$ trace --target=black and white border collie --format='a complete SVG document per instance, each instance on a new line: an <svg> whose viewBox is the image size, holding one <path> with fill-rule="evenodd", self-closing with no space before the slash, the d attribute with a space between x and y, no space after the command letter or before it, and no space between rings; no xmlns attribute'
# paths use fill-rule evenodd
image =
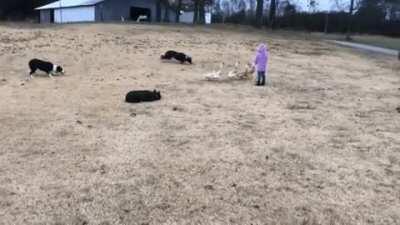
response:
<svg viewBox="0 0 400 225"><path fill-rule="evenodd" d="M30 72L30 77L33 78L33 74L38 70L45 72L49 75L50 78L53 78L52 75L64 74L64 70L61 66L53 64L53 63L37 59L33 59L29 62Z"/></svg>
<svg viewBox="0 0 400 225"><path fill-rule="evenodd" d="M192 58L183 53L170 50L171 51L168 51L163 55L161 57L162 60L169 60L174 59L178 61L182 64L186 62L192 64Z"/></svg>

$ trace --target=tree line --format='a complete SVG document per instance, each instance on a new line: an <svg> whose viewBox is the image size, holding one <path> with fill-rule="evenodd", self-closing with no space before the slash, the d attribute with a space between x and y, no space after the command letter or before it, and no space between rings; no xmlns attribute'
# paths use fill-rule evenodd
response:
<svg viewBox="0 0 400 225"><path fill-rule="evenodd" d="M206 5L207 6L212 6L214 2L213 0L156 0L157 10L157 22L171 22L168 15L169 11L167 10L165 11L164 20L165 21L161 21L161 16L160 14L161 10L161 6L162 4L176 12L175 13L175 21L172 21L178 23L180 22L180 17L182 9L183 10L188 11L192 11L194 12L193 21L194 24L205 24Z"/></svg>
<svg viewBox="0 0 400 225"><path fill-rule="evenodd" d="M400 36L400 0L332 0L335 6L335 10L322 12L318 10L318 0L308 0L308 9L304 10L294 3L298 1L287 0L216 0L214 6L214 10L213 23L225 23L246 24L258 27L269 27L273 29L278 28L293 29L326 32L339 32L351 34L349 32L364 33L373 33L394 36Z"/></svg>

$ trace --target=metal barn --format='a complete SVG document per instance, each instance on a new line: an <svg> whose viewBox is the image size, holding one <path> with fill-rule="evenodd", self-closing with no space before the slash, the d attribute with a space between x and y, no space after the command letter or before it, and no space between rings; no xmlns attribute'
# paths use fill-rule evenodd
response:
<svg viewBox="0 0 400 225"><path fill-rule="evenodd" d="M156 21L157 11L156 0L61 0L36 8L36 10L40 11L40 23L63 23L86 22L100 22L104 21L106 22L131 20L136 21L139 17L150 22ZM165 10L170 10L169 15L169 20L174 21L175 12L171 9L162 4L161 7L161 19L164 20Z"/></svg>

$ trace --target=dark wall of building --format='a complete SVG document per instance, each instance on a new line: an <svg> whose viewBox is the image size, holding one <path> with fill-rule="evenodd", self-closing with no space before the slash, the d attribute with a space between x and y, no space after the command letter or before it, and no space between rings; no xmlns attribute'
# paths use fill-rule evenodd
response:
<svg viewBox="0 0 400 225"><path fill-rule="evenodd" d="M101 4L97 4L95 7L95 21L102 22L100 21L104 21L102 9L103 5Z"/></svg>
<svg viewBox="0 0 400 225"><path fill-rule="evenodd" d="M40 23L49 23L53 22L51 20L51 10L41 10L40 13Z"/></svg>
<svg viewBox="0 0 400 225"><path fill-rule="evenodd" d="M133 7L147 8L151 10L151 23L156 21L156 0L107 0L101 3L96 6L96 21L120 21L122 16L126 20L130 20L130 8ZM174 13L171 9L170 16L170 21L174 21ZM165 8L163 5L162 10L162 17L164 16Z"/></svg>
<svg viewBox="0 0 400 225"><path fill-rule="evenodd" d="M100 3L95 6L95 19L97 22L108 21L121 21L121 16L127 21L131 20L131 7L136 7L149 9L151 12L151 22L156 22L156 0L106 0ZM51 10L40 10L40 23L47 23L54 22L51 19ZM175 20L175 12L170 9L169 16L169 21L174 22ZM166 7L162 5L161 11L162 21L164 18Z"/></svg>

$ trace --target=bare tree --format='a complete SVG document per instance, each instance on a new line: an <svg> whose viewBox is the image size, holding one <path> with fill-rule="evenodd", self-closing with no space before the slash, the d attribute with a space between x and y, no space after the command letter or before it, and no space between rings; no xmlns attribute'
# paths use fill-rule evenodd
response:
<svg viewBox="0 0 400 225"><path fill-rule="evenodd" d="M193 24L197 24L199 19L199 0L194 0L194 9L193 14L194 12L193 19Z"/></svg>
<svg viewBox="0 0 400 225"><path fill-rule="evenodd" d="M255 0L248 0L249 4L249 10L251 14L253 14L255 10L256 3Z"/></svg>
<svg viewBox="0 0 400 225"><path fill-rule="evenodd" d="M263 22L263 16L264 4L264 0L257 0L256 15L256 25L257 27L261 27Z"/></svg>
<svg viewBox="0 0 400 225"><path fill-rule="evenodd" d="M333 10L342 11L347 11L350 7L351 0L331 0L332 4L333 2L333 6L332 8ZM360 7L360 3L364 0L354 0L353 3L353 12L359 8ZM395 1L397 0L393 0Z"/></svg>
<svg viewBox="0 0 400 225"><path fill-rule="evenodd" d="M308 6L311 12L314 12L312 13L316 12L318 6L318 2L315 0L309 0Z"/></svg>
<svg viewBox="0 0 400 225"><path fill-rule="evenodd" d="M352 17L354 4L354 0L351 0L350 5L350 7L348 16L348 20L347 24L348 23L346 36L346 40L349 41L351 40L351 36L352 22Z"/></svg>
<svg viewBox="0 0 400 225"><path fill-rule="evenodd" d="M247 7L246 1L244 0L239 0L237 3L237 7L238 11L245 11Z"/></svg>
<svg viewBox="0 0 400 225"><path fill-rule="evenodd" d="M275 27L276 11L277 6L277 2L276 1L278 0L271 0L270 6L269 17L269 24L271 28L274 28Z"/></svg>
<svg viewBox="0 0 400 225"><path fill-rule="evenodd" d="M206 9L206 5L212 5L213 1L211 0L193 0L194 8L193 24L205 24L205 18L206 14L205 9Z"/></svg>
<svg viewBox="0 0 400 225"><path fill-rule="evenodd" d="M334 10L342 11L346 11L347 7L348 8L346 5L346 3L345 3L341 0L331 0L331 2L332 2L334 6Z"/></svg>
<svg viewBox="0 0 400 225"><path fill-rule="evenodd" d="M170 5L169 0L165 0L163 1L164 3L164 18L163 22L169 23L170 21L169 13L170 11Z"/></svg>
<svg viewBox="0 0 400 225"><path fill-rule="evenodd" d="M222 8L224 12L223 17L223 23L225 23L225 20L228 15L229 17L231 13L230 8L230 1L226 0L222 2Z"/></svg>
<svg viewBox="0 0 400 225"><path fill-rule="evenodd" d="M161 1L163 0L157 0L156 3L156 22L161 22Z"/></svg>
<svg viewBox="0 0 400 225"><path fill-rule="evenodd" d="M199 24L205 24L205 0L199 0L199 16L198 20Z"/></svg>
<svg viewBox="0 0 400 225"><path fill-rule="evenodd" d="M178 23L180 22L180 17L182 6L182 0L176 0L175 5L176 3L176 9L175 22Z"/></svg>

